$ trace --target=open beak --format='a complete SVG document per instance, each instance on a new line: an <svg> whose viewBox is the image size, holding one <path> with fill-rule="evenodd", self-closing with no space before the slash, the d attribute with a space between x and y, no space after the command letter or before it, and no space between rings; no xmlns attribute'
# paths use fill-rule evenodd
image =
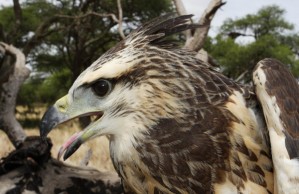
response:
<svg viewBox="0 0 299 194"><path fill-rule="evenodd" d="M63 145L60 149L58 155L58 159L65 153L63 157L64 161L68 158L85 142L93 137L97 135L97 130L96 126L102 116L102 112L98 111L87 112L79 108L70 107L67 101L67 96L65 96L60 99L51 107L46 111L41 121L40 126L40 136L45 139L50 131L59 124L60 124L78 117L95 115L96 119L82 131L79 132L70 137Z"/></svg>
<svg viewBox="0 0 299 194"><path fill-rule="evenodd" d="M65 160L71 155L79 148L82 143L80 138L79 137L82 133L83 132L78 132L73 135L60 147L57 158L59 160L64 152L66 152L66 154L64 156L64 160Z"/></svg>
<svg viewBox="0 0 299 194"><path fill-rule="evenodd" d="M81 145L85 142L91 139L97 135L97 131L95 127L95 125L98 123L95 121L86 127L84 130L74 134L62 145L58 153L58 154L57 158L60 159L64 152L64 154L63 159L65 160L71 156L76 150L78 150Z"/></svg>

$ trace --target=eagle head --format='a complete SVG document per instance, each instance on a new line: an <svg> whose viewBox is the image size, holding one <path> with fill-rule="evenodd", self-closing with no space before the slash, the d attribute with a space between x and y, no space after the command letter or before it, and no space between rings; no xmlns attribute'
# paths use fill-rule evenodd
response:
<svg viewBox="0 0 299 194"><path fill-rule="evenodd" d="M166 15L147 23L133 31L127 38L119 43L107 52L92 64L84 71L80 75L73 84L68 93L47 110L42 119L40 127L40 133L42 137L46 137L50 130L59 124L78 117L87 116L96 116L96 119L93 121L82 131L73 135L63 146L59 153L59 157L65 152L64 159L66 159L76 151L84 142L98 136L107 135L110 139L110 148L112 157L120 159L127 156L130 149L132 149L142 142L152 130L159 130L158 126L163 120L173 124L183 119L187 111L188 97L194 95L194 87L192 87L192 77L194 69L197 69L204 64L198 65L188 52L177 48L170 42L164 40L162 38L187 29L193 29L200 26L188 23L193 15L188 15L176 17L170 15Z"/></svg>

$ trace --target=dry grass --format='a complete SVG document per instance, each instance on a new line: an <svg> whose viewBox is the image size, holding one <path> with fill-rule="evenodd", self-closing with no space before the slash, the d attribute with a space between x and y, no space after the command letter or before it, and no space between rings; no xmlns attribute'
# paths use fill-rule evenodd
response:
<svg viewBox="0 0 299 194"><path fill-rule="evenodd" d="M78 166L90 148L92 151L92 156L89 162L88 166L98 169L102 171L113 171L114 169L110 159L109 152L109 148L108 139L105 137L99 137L88 142L82 145L77 152L72 155L69 159L64 162L72 165ZM80 130L79 126L78 121L74 121L62 125L53 130L49 135L53 143L53 147L51 151L53 157L57 157L57 154L60 147L71 135ZM6 136L7 135L0 130L0 147L3 149L0 149L0 158L5 156L13 150L13 146ZM36 119L36 117L41 118L45 110L45 107L40 107L35 109L39 114L26 114L25 116L28 118ZM38 128L28 129L24 128L27 135L39 135ZM18 107L18 112L21 112L21 114L17 114L17 118L20 118L25 115L22 112L26 111L27 109L23 107Z"/></svg>

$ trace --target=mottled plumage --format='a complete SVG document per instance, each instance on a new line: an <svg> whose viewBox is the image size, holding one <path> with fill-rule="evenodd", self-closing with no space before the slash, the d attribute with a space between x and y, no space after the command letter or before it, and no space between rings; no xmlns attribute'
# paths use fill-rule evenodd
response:
<svg viewBox="0 0 299 194"><path fill-rule="evenodd" d="M273 162L275 171L275 191L280 194L299 194L299 113L299 86L297 81L288 69L279 61L272 59L265 59L258 63L253 74L253 79L255 86L257 95L262 105L270 136Z"/></svg>
<svg viewBox="0 0 299 194"><path fill-rule="evenodd" d="M110 152L115 168L121 177L126 190L136 193L258 193L273 193L273 172L269 140L262 111L251 88L245 87L226 77L214 69L208 64L196 58L195 53L177 48L170 42L165 42L162 38L177 32L198 27L197 25L188 24L191 15L175 17L168 15L149 22L132 32L128 37L97 60L78 77L66 96L59 100L44 116L41 127L41 133L44 137L55 124L83 115L98 115L98 119L93 122L82 132L72 137L62 149L60 153L66 152L64 158L69 157L85 140L102 135L108 135L110 142ZM109 91L102 96L101 87L108 85Z"/></svg>

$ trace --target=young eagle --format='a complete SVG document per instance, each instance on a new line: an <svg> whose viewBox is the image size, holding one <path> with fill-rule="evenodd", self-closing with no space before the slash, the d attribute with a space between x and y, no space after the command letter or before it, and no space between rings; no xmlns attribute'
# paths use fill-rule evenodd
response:
<svg viewBox="0 0 299 194"><path fill-rule="evenodd" d="M71 137L63 147L60 155L65 151L64 160L73 154L84 142L95 137L105 135L109 137L110 145L110 154L114 165L122 180L126 190L135 193L232 193L273 193L273 170L269 143L263 114L257 103L257 99L251 89L241 85L219 73L211 66L195 57L195 53L176 47L162 38L177 32L198 27L189 23L191 15L175 17L167 15L149 22L135 30L122 41L98 59L79 76L70 89L67 95L58 100L45 114L41 123L41 136L45 137L53 127L61 123L77 117L92 115L96 115L97 119L79 133Z"/></svg>

